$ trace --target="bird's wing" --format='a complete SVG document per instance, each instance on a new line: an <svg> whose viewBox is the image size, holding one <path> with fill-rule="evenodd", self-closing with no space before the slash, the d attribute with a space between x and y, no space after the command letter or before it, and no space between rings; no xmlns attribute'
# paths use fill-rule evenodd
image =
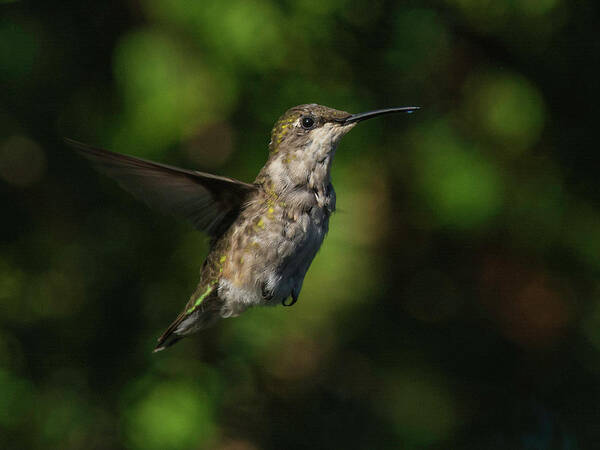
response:
<svg viewBox="0 0 600 450"><path fill-rule="evenodd" d="M256 186L233 179L196 171L182 169L93 147L70 139L65 139L66 143L73 147L83 156L90 160L99 170L112 177L126 190L150 206L163 212L184 217L190 221L196 228L205 232L214 238L223 233L235 219L249 194L256 189Z"/></svg>

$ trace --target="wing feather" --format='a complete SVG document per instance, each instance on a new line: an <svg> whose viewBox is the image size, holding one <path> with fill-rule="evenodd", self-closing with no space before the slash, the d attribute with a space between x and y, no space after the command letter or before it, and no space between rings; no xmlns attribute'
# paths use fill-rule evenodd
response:
<svg viewBox="0 0 600 450"><path fill-rule="evenodd" d="M138 199L143 201L149 206L162 212L182 217L190 221L196 228L205 232L214 238L224 232L237 216L249 194L256 190L256 186L233 179L196 171L183 169L97 148L69 139L65 139L66 143L73 147L83 156L92 162L97 169L113 178L126 190Z"/></svg>

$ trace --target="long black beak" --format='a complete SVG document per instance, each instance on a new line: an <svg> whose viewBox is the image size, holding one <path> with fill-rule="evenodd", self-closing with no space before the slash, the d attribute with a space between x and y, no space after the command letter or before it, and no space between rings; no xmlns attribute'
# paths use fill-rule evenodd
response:
<svg viewBox="0 0 600 450"><path fill-rule="evenodd" d="M343 123L346 124L358 122L382 115L401 112L411 113L421 108L414 106L410 106L408 107L399 107L383 109L366 112L362 113L354 114L343 120Z"/></svg>

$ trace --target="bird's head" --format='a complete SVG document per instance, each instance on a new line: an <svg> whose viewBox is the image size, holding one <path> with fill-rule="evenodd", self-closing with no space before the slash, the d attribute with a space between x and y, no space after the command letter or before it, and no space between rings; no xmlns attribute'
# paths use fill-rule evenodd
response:
<svg viewBox="0 0 600 450"><path fill-rule="evenodd" d="M381 115L400 112L414 112L419 107L404 107L384 109L357 114L353 114L316 104L306 104L293 107L284 113L278 120L273 128L269 145L270 155L267 170L272 178L281 178L286 184L291 182L295 183L304 180L305 174L320 166L325 166L327 176L334 152L341 138L353 128L358 122Z"/></svg>
<svg viewBox="0 0 600 450"><path fill-rule="evenodd" d="M325 147L325 151L333 151L341 138L355 126L358 122L384 114L400 112L414 112L419 107L403 107L378 110L357 114L353 114L317 104L306 104L293 107L284 113L278 120L273 128L269 148L271 153L276 153L299 149L308 149L312 147Z"/></svg>

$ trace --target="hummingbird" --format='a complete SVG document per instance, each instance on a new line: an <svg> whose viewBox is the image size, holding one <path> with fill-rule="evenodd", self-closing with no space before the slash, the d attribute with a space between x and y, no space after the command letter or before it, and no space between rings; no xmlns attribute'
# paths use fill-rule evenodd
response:
<svg viewBox="0 0 600 450"><path fill-rule="evenodd" d="M97 148L69 139L64 139L98 169L113 178L126 190L152 208L184 218L210 237L210 250L200 270L200 281L182 311L159 338L154 353L163 350L185 337L211 326L220 319L238 316L250 307L261 305L294 305L298 299L306 273L328 232L329 220L336 207L336 196L330 177L332 162L340 139L361 121L391 113L411 113L420 107L396 107L355 114L316 104L305 104L290 108L277 121L272 129L268 159L252 184L230 178L171 166Z"/></svg>

